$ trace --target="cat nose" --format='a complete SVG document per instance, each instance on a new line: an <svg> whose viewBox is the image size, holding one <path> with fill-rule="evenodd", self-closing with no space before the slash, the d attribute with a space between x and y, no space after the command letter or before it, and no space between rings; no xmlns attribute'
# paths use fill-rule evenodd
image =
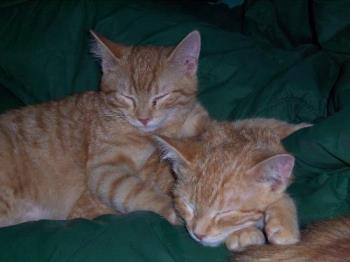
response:
<svg viewBox="0 0 350 262"><path fill-rule="evenodd" d="M139 118L138 120L145 126L146 126L150 119L148 118Z"/></svg>

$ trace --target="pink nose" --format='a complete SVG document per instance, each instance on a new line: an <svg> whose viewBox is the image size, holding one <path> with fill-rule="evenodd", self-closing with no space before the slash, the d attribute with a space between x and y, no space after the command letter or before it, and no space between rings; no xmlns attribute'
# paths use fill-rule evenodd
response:
<svg viewBox="0 0 350 262"><path fill-rule="evenodd" d="M142 118L137 119L145 126L146 126L150 119L148 118L143 118L145 119Z"/></svg>

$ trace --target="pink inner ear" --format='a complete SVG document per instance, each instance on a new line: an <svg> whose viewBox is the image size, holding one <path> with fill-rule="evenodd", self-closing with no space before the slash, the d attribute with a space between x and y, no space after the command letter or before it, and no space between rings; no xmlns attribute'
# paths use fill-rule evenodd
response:
<svg viewBox="0 0 350 262"><path fill-rule="evenodd" d="M275 190L282 187L283 188L287 186L290 178L292 174L292 172L294 165L294 157L288 154L280 154L269 158L257 164L252 170L257 176L258 181L265 182L269 183L274 191Z"/></svg>
<svg viewBox="0 0 350 262"><path fill-rule="evenodd" d="M199 32L193 31L184 38L177 46L174 50L170 57L171 64L181 72L183 72L186 74L193 75L196 73L201 43Z"/></svg>
<svg viewBox="0 0 350 262"><path fill-rule="evenodd" d="M277 190L280 186L285 187L289 184L288 183L290 176L291 176L294 165L294 158L290 156L286 156L281 157L283 156L278 157L276 165L275 175L275 179L272 179L276 182L272 184L272 190Z"/></svg>
<svg viewBox="0 0 350 262"><path fill-rule="evenodd" d="M190 57L185 60L186 72L187 73L191 75L192 75L196 72L197 68L197 59L193 57Z"/></svg>
<svg viewBox="0 0 350 262"><path fill-rule="evenodd" d="M294 158L290 157L285 157L281 159L279 163L279 169L280 169L279 173L283 176L288 178L291 175L293 167L294 167Z"/></svg>

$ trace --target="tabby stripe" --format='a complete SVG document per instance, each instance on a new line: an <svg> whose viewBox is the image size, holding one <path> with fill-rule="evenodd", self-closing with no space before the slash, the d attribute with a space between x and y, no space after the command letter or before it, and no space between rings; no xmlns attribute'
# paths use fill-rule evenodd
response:
<svg viewBox="0 0 350 262"><path fill-rule="evenodd" d="M24 182L27 182L23 180L26 178L23 178L23 172L19 172L17 173L16 174L16 183L12 185L13 189L13 193L16 197L20 197L24 195L24 192L25 188L31 186Z"/></svg>
<svg viewBox="0 0 350 262"><path fill-rule="evenodd" d="M126 197L123 202L123 206L129 206L130 203L129 203L132 199L132 197L136 198L144 188L144 187L143 183L140 183L136 184L134 188L126 195Z"/></svg>
<svg viewBox="0 0 350 262"><path fill-rule="evenodd" d="M123 175L113 181L110 185L109 192L109 201L110 203L114 203L114 200L117 193L118 188L128 179L130 179L130 176L128 175ZM123 210L122 210L120 211L125 211Z"/></svg>
<svg viewBox="0 0 350 262"><path fill-rule="evenodd" d="M148 93L150 93L151 92L153 87L155 88L155 93L153 94L157 94L159 93L159 89L158 85L153 85L153 83L156 83L158 78L158 74L157 70L151 70L151 75L152 73L150 80L148 84ZM157 51L156 55L157 53L156 61L157 59L156 64L160 64L160 55Z"/></svg>
<svg viewBox="0 0 350 262"><path fill-rule="evenodd" d="M5 207L6 205L6 209L10 209L10 205L9 205L8 201L6 201L1 195L0 197L0 203L4 204ZM6 211L7 213L7 210Z"/></svg>
<svg viewBox="0 0 350 262"><path fill-rule="evenodd" d="M55 123L56 135L57 139L62 143L63 147L65 143L67 139L67 138L64 132L64 131L66 127L64 126L66 117L61 111L58 111L58 116L56 113L55 119Z"/></svg>
<svg viewBox="0 0 350 262"><path fill-rule="evenodd" d="M115 157L115 159L107 159L107 156L102 155L107 151L103 151L102 150L98 152L100 157L94 161L94 166L90 169L93 169L94 173L100 169L106 170L107 169L112 170L116 170L117 167L118 169L119 170L124 169L134 168L134 164L132 160L129 158L122 155ZM105 140L105 141L101 139L100 141L103 142L109 141Z"/></svg>
<svg viewBox="0 0 350 262"><path fill-rule="evenodd" d="M135 85L135 81L134 84L129 85L130 90L131 89L130 91L132 92L129 92L136 96L138 96L138 92L136 91L138 91Z"/></svg>
<svg viewBox="0 0 350 262"><path fill-rule="evenodd" d="M37 126L41 131L45 131L47 130L47 126L45 125L46 123L43 117L44 115L43 113L39 114L38 112L36 115L35 113L35 122Z"/></svg>
<svg viewBox="0 0 350 262"><path fill-rule="evenodd" d="M110 171L106 171L106 172L94 176L94 179L91 180L91 185L95 185L91 187L90 187L92 191L96 194L100 191L100 189L103 185L103 183L107 177L111 176L111 172Z"/></svg>
<svg viewBox="0 0 350 262"><path fill-rule="evenodd" d="M160 181L161 177L159 176L162 176L164 173L164 169L165 169L162 165L161 167L161 163L157 163L156 165L160 166L156 172L155 173L155 178L153 173L153 177L154 181ZM149 178L150 180L152 179L150 178Z"/></svg>
<svg viewBox="0 0 350 262"><path fill-rule="evenodd" d="M20 139L21 140L25 140L26 130L23 126L24 126L23 116L20 113L14 120L16 124L16 128L17 130L16 134Z"/></svg>
<svg viewBox="0 0 350 262"><path fill-rule="evenodd" d="M191 100L192 99L187 99L183 101L179 101L178 99L174 99L173 101L164 102L162 105L162 107L169 108L175 106L183 106L188 105Z"/></svg>
<svg viewBox="0 0 350 262"><path fill-rule="evenodd" d="M0 128L1 134L6 138L2 141L6 141L9 145L8 145L9 147L7 148L14 149L16 147L15 142L14 144L13 138L8 131L10 131L10 130L3 128L1 127L3 126L0 126L1 130ZM12 160L14 158L13 155L13 150L10 151L10 152L12 156L11 155Z"/></svg>
<svg viewBox="0 0 350 262"><path fill-rule="evenodd" d="M195 90L191 91L187 91L187 93L185 90L181 89L175 89L177 90L173 90L172 93L178 93L182 96L193 96L195 95L197 91Z"/></svg>

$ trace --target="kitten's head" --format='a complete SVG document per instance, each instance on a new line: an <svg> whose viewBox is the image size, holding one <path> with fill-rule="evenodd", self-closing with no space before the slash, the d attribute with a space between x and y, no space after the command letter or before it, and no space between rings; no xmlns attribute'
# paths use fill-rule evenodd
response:
<svg viewBox="0 0 350 262"><path fill-rule="evenodd" d="M101 60L103 74L102 76L101 89L106 95L108 103L112 109L118 110L127 121L132 125L146 132L153 131L163 126L172 121L176 115L182 115L178 112L191 108L196 97L197 85L197 79L196 75L200 50L200 35L198 31L193 31L184 38L175 48L136 46L127 46L113 42L93 32L92 33L96 40L93 51Z"/></svg>
<svg viewBox="0 0 350 262"><path fill-rule="evenodd" d="M268 127L251 125L245 126L240 124L243 122L235 124L229 123L215 123L199 138L194 138L183 140L176 140L163 137L156 137L164 158L169 160L177 177L174 192L176 209L184 220L191 237L205 245L215 246L224 241L228 235L240 229L261 223L265 211L268 206L282 197L291 177L294 161L294 157L286 152L280 143L281 133ZM290 133L297 129L295 128L290 129ZM287 131L284 126L282 132Z"/></svg>

